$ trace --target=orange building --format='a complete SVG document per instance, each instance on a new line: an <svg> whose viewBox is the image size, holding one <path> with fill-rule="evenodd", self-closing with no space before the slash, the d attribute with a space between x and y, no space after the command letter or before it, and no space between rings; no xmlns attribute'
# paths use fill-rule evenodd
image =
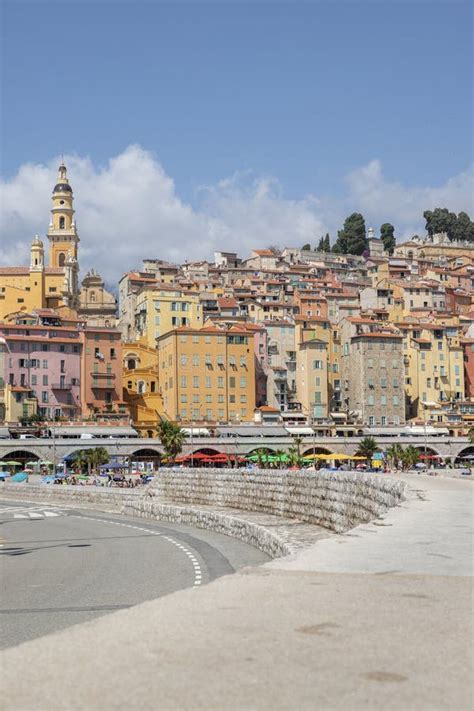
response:
<svg viewBox="0 0 474 711"><path fill-rule="evenodd" d="M81 393L82 413L83 417L91 417L95 415L113 419L127 414L127 409L122 397L122 347L120 330L88 326L81 331L81 336L83 343L83 355L81 365Z"/></svg>

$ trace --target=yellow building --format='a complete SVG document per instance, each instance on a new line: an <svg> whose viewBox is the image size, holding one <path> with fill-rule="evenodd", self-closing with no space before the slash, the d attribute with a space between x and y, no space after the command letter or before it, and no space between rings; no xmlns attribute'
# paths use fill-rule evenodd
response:
<svg viewBox="0 0 474 711"><path fill-rule="evenodd" d="M17 312L30 312L36 309L47 308L54 308L65 305L71 308L76 308L78 304L78 272L77 251L79 240L74 220L73 195L67 176L66 166L60 165L57 182L53 190L51 216L47 237L49 241L49 265L45 263L45 252L42 240L36 235L32 242L30 252L30 265L22 267L0 267L0 320L4 320L11 314Z"/></svg>
<svg viewBox="0 0 474 711"><path fill-rule="evenodd" d="M427 411L435 411L451 401L462 401L465 397L464 367L459 328L454 325L445 325L437 323L412 323L405 322L397 324L404 336L405 386L409 416L423 419Z"/></svg>
<svg viewBox="0 0 474 711"><path fill-rule="evenodd" d="M157 429L159 418L163 413L163 400L159 390L158 355L156 348L152 348L141 342L125 343L123 347L123 376L124 400L128 405L133 424L143 437L158 437Z"/></svg>
<svg viewBox="0 0 474 711"><path fill-rule="evenodd" d="M295 316L295 335L297 367L296 381L297 393L297 400L303 403L301 399L311 399L311 392L320 392L320 396L315 396L320 402L314 404L323 405L326 418L330 413L339 412L341 408L340 351L340 336L338 327L325 318L316 316L306 318L302 316ZM315 378L311 381L306 377L307 363L311 357L311 349L305 344L312 341L326 343L324 358L325 364L321 372L315 373ZM322 407L317 407L317 413L322 412ZM316 353L312 360L319 359ZM310 409L314 417L313 408ZM325 378L326 383L322 384Z"/></svg>
<svg viewBox="0 0 474 711"><path fill-rule="evenodd" d="M209 326L200 329L180 328L158 337L160 385L166 417L174 421L189 422L205 421L209 422L252 421L255 407L255 371L253 333L237 326L226 329Z"/></svg>
<svg viewBox="0 0 474 711"><path fill-rule="evenodd" d="M184 327L199 328L203 326L202 309L198 293L193 293L163 284L144 286L137 296L135 315L135 322L137 337L142 340L149 346L154 348L157 338L177 328Z"/></svg>
<svg viewBox="0 0 474 711"><path fill-rule="evenodd" d="M296 359L296 389L297 401L301 404L303 412L309 416L310 421L323 420L328 419L328 359L327 354L328 344L320 339L312 338L297 344Z"/></svg>

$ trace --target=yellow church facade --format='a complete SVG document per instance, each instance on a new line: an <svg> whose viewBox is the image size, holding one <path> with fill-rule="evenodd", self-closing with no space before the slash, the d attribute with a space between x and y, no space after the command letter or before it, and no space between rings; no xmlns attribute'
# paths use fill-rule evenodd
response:
<svg viewBox="0 0 474 711"><path fill-rule="evenodd" d="M51 215L47 237L49 244L48 264L45 259L45 248L42 240L36 235L31 244L29 266L11 267L0 267L0 320L6 320L14 314L28 313L35 309L66 307L77 309L79 292L78 279L78 250L79 238L74 220L73 193L67 177L66 167L61 163L58 172L57 182L53 189Z"/></svg>

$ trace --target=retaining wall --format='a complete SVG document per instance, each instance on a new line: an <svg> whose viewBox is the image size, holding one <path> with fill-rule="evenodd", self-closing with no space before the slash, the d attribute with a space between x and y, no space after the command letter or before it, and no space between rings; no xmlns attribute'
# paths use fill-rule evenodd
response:
<svg viewBox="0 0 474 711"><path fill-rule="evenodd" d="M339 533L380 516L390 507L398 505L405 497L405 484L388 476L349 472L293 471L285 470L262 470L250 471L239 469L181 469L177 470L162 470L149 489L162 502L197 505L201 504L223 508L228 507L241 510L263 512L291 519L296 519L320 526Z"/></svg>
<svg viewBox="0 0 474 711"><path fill-rule="evenodd" d="M65 504L72 506L99 507L105 510L121 512L125 498L132 500L143 496L143 490L138 490L90 486L18 483L2 483L0 487L0 498L6 498L29 502L43 502L56 505Z"/></svg>

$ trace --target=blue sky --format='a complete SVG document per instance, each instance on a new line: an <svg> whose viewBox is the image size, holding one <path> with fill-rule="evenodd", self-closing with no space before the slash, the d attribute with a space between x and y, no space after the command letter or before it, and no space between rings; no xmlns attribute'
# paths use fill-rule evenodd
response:
<svg viewBox="0 0 474 711"><path fill-rule="evenodd" d="M468 90L472 76L470 3L458 2L269 2L29 2L3 0L3 96L2 173L11 176L24 161L45 161L60 152L88 155L100 164L133 142L154 151L185 197L192 198L194 188L248 168L277 177L291 196L337 188L342 175L373 158L380 158L389 177L417 184L435 184L467 167L472 136L472 95Z"/></svg>
<svg viewBox="0 0 474 711"><path fill-rule="evenodd" d="M472 17L470 3L459 0L298 1L208 2L73 1L37 2L2 0L2 94L1 173L8 188L26 164L50 166L60 153L91 160L97 175L109 169L109 161L133 145L139 145L174 182L175 197L193 209L222 217L222 205L215 206L215 188L238 173L239 198L268 180L275 199L300 202L310 195L324 200L324 211L316 228L335 230L345 208L358 209L359 177L375 160L380 169L371 182L430 192L432 199L450 198L452 191L435 193L468 169L472 162ZM387 218L407 230L420 228L411 216L397 216L403 205L387 200ZM453 199L452 209L468 209L464 192ZM202 185L210 186L211 206L206 192L203 204ZM340 201L342 211L328 208Z"/></svg>

